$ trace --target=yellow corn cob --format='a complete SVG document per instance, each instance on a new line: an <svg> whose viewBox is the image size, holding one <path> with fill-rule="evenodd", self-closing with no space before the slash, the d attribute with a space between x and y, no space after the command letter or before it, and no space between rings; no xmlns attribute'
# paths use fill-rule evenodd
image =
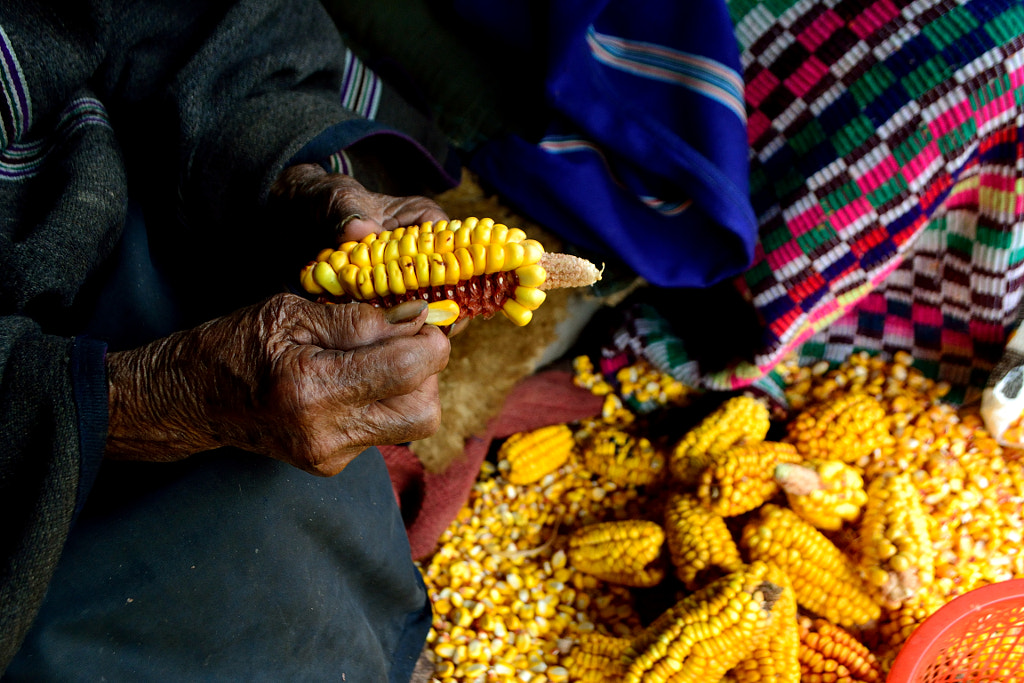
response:
<svg viewBox="0 0 1024 683"><path fill-rule="evenodd" d="M693 590L722 574L735 571L743 564L738 547L733 539L723 518L704 507L692 494L673 492L668 497L665 510L665 531L667 544L676 575L688 589Z"/></svg>
<svg viewBox="0 0 1024 683"><path fill-rule="evenodd" d="M789 507L818 529L833 531L841 529L844 523L857 521L867 500L863 479L857 470L839 460L809 460L799 464L781 463L774 469L774 477L785 493Z"/></svg>
<svg viewBox="0 0 1024 683"><path fill-rule="evenodd" d="M497 454L499 469L512 484L527 484L535 482L562 466L567 461L575 446L572 429L567 424L553 424L529 431L512 434L502 443Z"/></svg>
<svg viewBox="0 0 1024 683"><path fill-rule="evenodd" d="M662 528L657 523L645 520L627 520L595 523L574 531L569 539L569 562L577 570L615 584L637 587L648 587L656 585L664 579L665 569L662 554L665 538Z"/></svg>
<svg viewBox="0 0 1024 683"><path fill-rule="evenodd" d="M741 534L741 546L747 549L750 559L775 563L785 571L791 580L799 605L815 614L847 628L864 626L879 619L881 610L858 573L856 565L825 536L790 509L771 504L766 504L759 509L759 516L746 524Z"/></svg>
<svg viewBox="0 0 1024 683"><path fill-rule="evenodd" d="M621 683L629 663L636 655L631 639L590 632L583 634L573 648L566 668L570 671L572 680L581 683Z"/></svg>
<svg viewBox="0 0 1024 683"><path fill-rule="evenodd" d="M790 581L785 573L775 565L770 565L766 578L771 583L780 587L781 591L771 612L769 624L756 643L753 651L748 658L738 664L730 673L735 683L801 683L801 666L799 656L800 638L797 600Z"/></svg>
<svg viewBox="0 0 1024 683"><path fill-rule="evenodd" d="M850 633L825 619L800 616L799 621L800 647L799 654L802 683L831 683L841 681L848 683L872 683L881 680L881 671L878 660L870 650Z"/></svg>
<svg viewBox="0 0 1024 683"><path fill-rule="evenodd" d="M786 440L794 444L801 455L809 459L837 459L849 464L863 464L863 460L877 449L889 446L893 440L888 430L885 409L877 399L862 393L847 393L833 397L805 409L789 423Z"/></svg>
<svg viewBox="0 0 1024 683"><path fill-rule="evenodd" d="M859 563L863 574L892 609L912 599L921 591L931 586L934 580L935 554L928 528L928 520L920 496L909 474L885 473L872 480L867 487L867 503L858 530Z"/></svg>
<svg viewBox="0 0 1024 683"><path fill-rule="evenodd" d="M728 399L686 434L674 447L670 460L670 469L675 478L685 486L696 485L701 473L708 463L711 454L739 443L752 443L764 440L770 427L770 413L764 402L748 395L742 395Z"/></svg>
<svg viewBox="0 0 1024 683"><path fill-rule="evenodd" d="M887 674L900 650L911 635L925 620L945 605L947 601L932 589L922 592L913 602L903 603L897 610L886 610L877 631L880 642L874 647L882 673Z"/></svg>
<svg viewBox="0 0 1024 683"><path fill-rule="evenodd" d="M428 322L447 326L461 319L482 315L488 317L499 311L516 325L527 325L546 296L543 290L589 285L600 279L600 271L588 261L571 255L546 253L542 245L517 228L510 228L491 219L468 218L400 228L342 244L338 249L325 249L301 270L299 280L305 291L326 303L361 301L384 307L415 298L427 300L432 308Z"/></svg>
<svg viewBox="0 0 1024 683"><path fill-rule="evenodd" d="M663 478L667 470L665 457L646 437L636 437L624 430L611 426L603 426L595 429L588 437L582 449L584 466L592 472L620 486L637 486L655 484Z"/></svg>
<svg viewBox="0 0 1024 683"><path fill-rule="evenodd" d="M633 647L638 653L630 663L623 681L627 683L701 683L720 680L726 673L749 656L768 624L782 589L768 579L769 566L765 563L755 562L713 582L684 598L659 616L634 639Z"/></svg>
<svg viewBox="0 0 1024 683"><path fill-rule="evenodd" d="M702 504L715 513L727 517L740 515L756 508L772 497L780 490L774 478L775 467L780 463L795 463L801 459L792 444L769 441L736 445L724 450L712 453L708 465L701 474L697 495Z"/></svg>

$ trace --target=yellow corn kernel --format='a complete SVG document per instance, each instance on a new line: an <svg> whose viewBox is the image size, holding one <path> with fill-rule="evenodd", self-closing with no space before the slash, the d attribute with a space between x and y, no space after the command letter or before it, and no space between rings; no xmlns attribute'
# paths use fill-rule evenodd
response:
<svg viewBox="0 0 1024 683"><path fill-rule="evenodd" d="M774 477L785 493L789 507L816 528L829 531L839 531L844 524L856 522L860 517L867 498L863 478L855 468L838 460L809 460L802 463L781 463L774 469Z"/></svg>

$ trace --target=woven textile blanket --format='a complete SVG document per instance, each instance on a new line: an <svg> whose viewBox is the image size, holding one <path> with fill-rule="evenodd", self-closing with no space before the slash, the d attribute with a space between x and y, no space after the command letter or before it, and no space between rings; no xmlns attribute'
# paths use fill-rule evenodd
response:
<svg viewBox="0 0 1024 683"><path fill-rule="evenodd" d="M734 283L764 323L762 338L753 341L749 360L723 368L702 367L651 306L631 308L605 354L636 353L690 384L720 391L755 385L777 395L771 371L789 352L798 351L802 360L841 360L857 349L878 352L910 351L927 375L951 382L960 401L984 385L1016 323L1024 264L1024 6L1013 0L731 0L728 5L740 46L748 114L752 200L759 226L754 264Z"/></svg>

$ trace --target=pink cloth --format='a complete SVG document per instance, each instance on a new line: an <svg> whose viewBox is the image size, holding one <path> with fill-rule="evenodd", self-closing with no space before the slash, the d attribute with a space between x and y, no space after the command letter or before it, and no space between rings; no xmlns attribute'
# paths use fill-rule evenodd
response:
<svg viewBox="0 0 1024 683"><path fill-rule="evenodd" d="M552 424L565 423L599 414L604 399L573 385L570 371L551 370L532 375L515 386L507 398L500 413L489 421L483 433L468 438L462 459L456 461L442 473L428 473L407 446L380 446L389 469L395 492L405 520L414 560L424 559L433 552L441 535L465 503L493 441L520 431L525 431Z"/></svg>

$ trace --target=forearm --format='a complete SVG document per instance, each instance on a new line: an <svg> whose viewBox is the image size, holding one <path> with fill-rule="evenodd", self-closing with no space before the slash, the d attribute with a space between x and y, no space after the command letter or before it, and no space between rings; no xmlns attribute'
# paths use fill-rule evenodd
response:
<svg viewBox="0 0 1024 683"><path fill-rule="evenodd" d="M106 447L106 456L124 459L159 461L173 461L222 445L210 420L208 401L203 398L199 387L200 381L207 379L208 363L204 361L195 341L196 333L190 330L178 333L136 349L107 354L107 369L109 396L109 428Z"/></svg>

